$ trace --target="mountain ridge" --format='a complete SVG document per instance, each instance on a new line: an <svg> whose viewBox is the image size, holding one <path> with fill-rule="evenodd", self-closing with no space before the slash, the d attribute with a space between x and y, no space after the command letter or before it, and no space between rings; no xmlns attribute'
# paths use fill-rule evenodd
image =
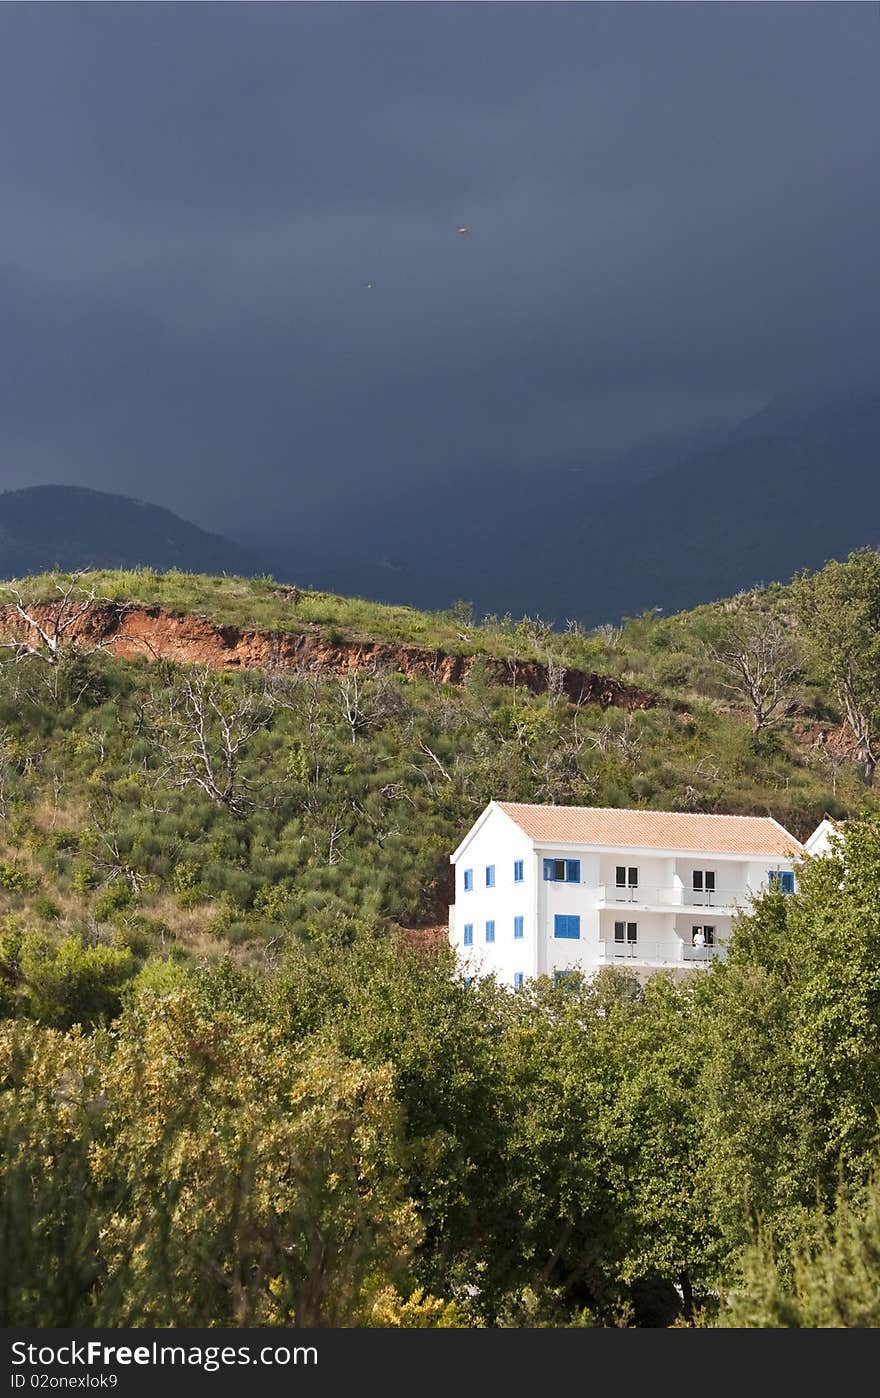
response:
<svg viewBox="0 0 880 1398"><path fill-rule="evenodd" d="M80 486L46 484L0 493L0 575L10 577L25 576L58 567L68 571L99 567L127 568L145 566L163 570L175 567L194 572L255 574L265 570L260 556L232 540L205 530L165 508L131 497Z"/></svg>

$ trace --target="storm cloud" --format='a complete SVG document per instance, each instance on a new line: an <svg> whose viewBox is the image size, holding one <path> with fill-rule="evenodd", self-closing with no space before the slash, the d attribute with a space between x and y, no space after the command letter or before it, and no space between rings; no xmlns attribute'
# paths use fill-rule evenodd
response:
<svg viewBox="0 0 880 1398"><path fill-rule="evenodd" d="M648 436L741 416L787 387L827 376L878 371L880 206L880 13L875 5L425 4L0 6L0 484L75 483L137 495L229 532L302 530L305 520L329 519L347 492L434 489L450 471L529 470L625 448Z"/></svg>

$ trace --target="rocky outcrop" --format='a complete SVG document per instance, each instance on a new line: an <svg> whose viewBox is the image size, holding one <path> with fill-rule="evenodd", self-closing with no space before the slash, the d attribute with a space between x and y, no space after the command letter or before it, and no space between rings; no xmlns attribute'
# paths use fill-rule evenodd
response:
<svg viewBox="0 0 880 1398"><path fill-rule="evenodd" d="M397 672L408 678L460 686L477 666L491 682L541 693L556 689L571 700L634 710L653 707L656 698L649 691L600 674L572 669L562 670L534 661L510 661L484 655L465 655L414 645L373 640L331 639L317 627L281 632L222 626L198 616L173 612L163 607L96 602L85 611L68 633L88 645L99 646L122 658L146 657L226 669L283 667L317 674L343 674L353 670ZM11 607L0 608L0 627L8 635L22 635L25 625ZM34 619L44 626L51 622L54 610L48 606L33 608Z"/></svg>

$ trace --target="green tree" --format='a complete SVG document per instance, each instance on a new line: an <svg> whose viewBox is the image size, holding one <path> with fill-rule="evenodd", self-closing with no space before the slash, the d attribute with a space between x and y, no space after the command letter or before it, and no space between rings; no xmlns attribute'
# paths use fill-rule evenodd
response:
<svg viewBox="0 0 880 1398"><path fill-rule="evenodd" d="M90 1152L102 1129L101 1073L109 1047L106 1037L63 1034L25 1021L0 1023L0 1321L3 1326L74 1326L88 1323L92 1315L92 1298L106 1273L100 1256L100 1232L107 1211L113 1211L114 1197L96 1188Z"/></svg>
<svg viewBox="0 0 880 1398"><path fill-rule="evenodd" d="M525 1300L535 1296L560 1299L569 1318L584 1311L612 1323L629 1314L642 1324L666 1324L683 1308L689 1315L695 1295L705 1289L714 1274L715 1237L705 1203L705 1173L700 1161L696 1083L703 1066L694 1042L692 991L660 976L643 989L626 975L612 970L585 984L537 982L518 1001L520 1010L502 1047L510 1062L511 1123L508 1209L520 1222Z"/></svg>
<svg viewBox="0 0 880 1398"><path fill-rule="evenodd" d="M801 631L807 641L815 671L833 686L853 737L867 784L873 781L880 735L880 552L866 548L851 553L845 562L831 562L817 574L803 573L796 578L792 590Z"/></svg>
<svg viewBox="0 0 880 1398"><path fill-rule="evenodd" d="M723 1327L776 1328L880 1328L880 1183L875 1176L864 1192L840 1191L832 1218L813 1220L798 1248L790 1269L782 1270L778 1264L771 1237L760 1237L748 1250L744 1259L742 1280L719 1313L717 1324Z"/></svg>
<svg viewBox="0 0 880 1398"><path fill-rule="evenodd" d="M701 1116L711 1209L731 1256L764 1224L782 1250L796 1246L804 1210L830 1206L841 1178L856 1186L868 1177L877 1151L880 1104L880 828L872 822L849 822L843 851L833 857L807 861L799 875L799 891L793 897L777 891L766 894L737 926L727 966L717 968L700 989L701 1033L705 1047L705 1069L700 1080Z"/></svg>
<svg viewBox="0 0 880 1398"><path fill-rule="evenodd" d="M124 1277L135 1320L155 1324L229 1324L343 1325L354 1323L371 1292L401 1276L419 1232L414 1210L401 1184L399 1119L388 1067L371 1069L341 1056L333 1047L302 1049L265 1022L246 1023L230 1011L204 1015L192 994L180 990L158 1001L149 996L128 1013L105 1080L109 1106L103 1146L94 1152L96 1177L111 1180L121 1169L127 1182L127 1208L106 1222L102 1243L111 1271ZM158 1203L163 1219L156 1227L143 1227Z"/></svg>
<svg viewBox="0 0 880 1398"><path fill-rule="evenodd" d="M409 1297L408 1262L421 1230L402 1178L400 1119L389 1067L370 1068L344 1057L331 1045L295 1045L271 1023L219 1008L208 1014L191 988L172 989L163 995L142 994L108 1034L89 1037L10 1022L0 1027L0 1149L4 1185L0 1206L0 1242L3 1246L0 1312L6 1325L353 1325L369 1317L380 1298ZM429 1297L421 1320L438 1310ZM421 1310L416 1296L409 1308L415 1321Z"/></svg>
<svg viewBox="0 0 880 1398"><path fill-rule="evenodd" d="M511 999L490 980L467 985L454 973L451 953L443 949L429 953L363 930L349 947L328 944L293 952L272 991L279 1020L291 1036L309 1035L339 1044L342 1051L372 1067L388 1063L394 1071L394 1094L404 1122L407 1189L416 1204L424 1234L414 1265L419 1283L433 1293L448 1298L459 1284L479 1284L484 1305L502 1284L492 1267L503 1270L511 1242L511 1216L505 1204L507 1162L504 1145L509 1109L500 1044Z"/></svg>

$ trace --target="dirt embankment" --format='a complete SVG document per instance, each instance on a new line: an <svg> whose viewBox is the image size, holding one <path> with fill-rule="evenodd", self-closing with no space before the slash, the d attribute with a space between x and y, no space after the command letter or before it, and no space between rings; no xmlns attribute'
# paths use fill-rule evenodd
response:
<svg viewBox="0 0 880 1398"><path fill-rule="evenodd" d="M95 603L65 632L87 644L99 645L122 658L146 657L226 669L282 667L320 674L342 674L352 671L394 671L412 679L427 679L441 684L461 685L475 666L483 667L487 677L496 683L542 693L558 685L570 700L635 710L654 707L656 697L648 691L599 674L570 669L553 673L541 662L502 660L484 655L468 656L415 645L366 640L330 639L314 626L295 632L277 632L221 626L201 617L173 612L162 607ZM28 628L11 607L0 608L0 631L23 639ZM48 606L31 609L34 620L51 631L55 612Z"/></svg>

